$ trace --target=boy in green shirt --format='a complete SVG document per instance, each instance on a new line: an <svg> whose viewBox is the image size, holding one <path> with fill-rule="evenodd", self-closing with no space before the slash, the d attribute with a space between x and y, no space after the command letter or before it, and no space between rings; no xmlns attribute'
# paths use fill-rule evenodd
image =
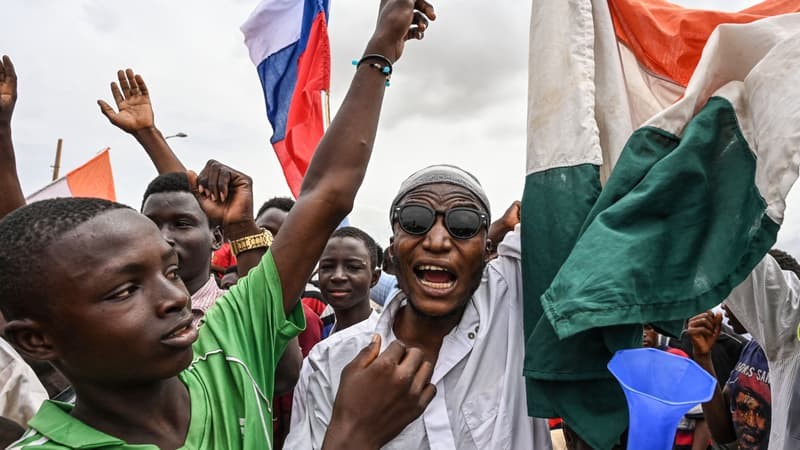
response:
<svg viewBox="0 0 800 450"><path fill-rule="evenodd" d="M370 64L360 65L339 114L320 143L306 174L301 195L286 221L287 226L250 274L208 311L205 325L198 330L191 326L189 295L178 274L178 257L150 220L124 205L97 199L54 199L22 207L0 221L0 308L8 320L5 335L19 351L35 359L53 362L68 378L77 392L76 406L47 401L30 423L30 430L10 448L35 449L94 448L231 449L271 448L271 399L275 365L289 339L305 326L301 309L295 307L308 277L332 232L350 210L370 157L387 76ZM415 350L392 344L380 357L378 341L367 346L345 370L324 447L378 449L421 413L436 391L429 382L433 367ZM251 179L212 160L198 177L190 176L206 215L222 224L225 235L240 246L240 258L258 258L271 237L257 228L253 220ZM420 38L434 10L424 0L382 0L378 24L364 54L380 54L391 62L397 61L408 38ZM12 162L0 170L1 183L16 178L10 135L10 119L16 97L16 76L7 56L0 67L0 157ZM8 198L0 204L0 211L10 211Z"/></svg>

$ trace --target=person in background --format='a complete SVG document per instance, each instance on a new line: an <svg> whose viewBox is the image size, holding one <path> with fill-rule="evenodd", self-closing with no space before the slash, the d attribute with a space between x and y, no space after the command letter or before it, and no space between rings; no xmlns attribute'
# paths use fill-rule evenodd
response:
<svg viewBox="0 0 800 450"><path fill-rule="evenodd" d="M722 390L717 384L714 395L710 401L703 404L704 414L707 418L713 439L723 449L767 450L769 443L772 399L769 382L769 366L767 358L763 350L754 339L745 344L739 360ZM692 337L694 360L713 376L717 375L708 353L722 330L722 314L707 311L690 319L688 333ZM734 331L740 334L747 334L747 330L730 310L724 305L725 312Z"/></svg>
<svg viewBox="0 0 800 450"><path fill-rule="evenodd" d="M230 243L226 240L224 240L219 249L215 250L212 255L211 262L211 270L221 282L221 279L228 271L232 267L237 267L237 260L231 249Z"/></svg>
<svg viewBox="0 0 800 450"><path fill-rule="evenodd" d="M277 235L292 208L296 204L294 200L288 197L273 197L268 200L261 206L256 215L256 223L259 227L264 228Z"/></svg>
<svg viewBox="0 0 800 450"><path fill-rule="evenodd" d="M388 247L382 251L381 264L381 273L378 281L371 291L371 299L381 306L385 306L386 302L394 296L394 291L398 289L397 280L394 270L394 265L390 256Z"/></svg>
<svg viewBox="0 0 800 450"><path fill-rule="evenodd" d="M690 410L682 417L677 430L673 450L706 450L710 444L711 435L707 424L704 419L702 407L699 403ZM643 347L659 349L680 357L688 358L688 356L683 350L669 346L667 337L659 333L649 324L643 325Z"/></svg>
<svg viewBox="0 0 800 450"><path fill-rule="evenodd" d="M227 268L224 274L219 283L221 289L228 290L237 283L239 278L237 265Z"/></svg>
<svg viewBox="0 0 800 450"><path fill-rule="evenodd" d="M152 222L126 206L97 199L54 199L23 206L0 221L0 234L9 244L0 248L0 307L8 321L6 335L16 348L37 359L54 361L74 385L79 399L75 406L46 402L31 422L32 429L11 448L66 448L151 444L161 448L255 448L272 443L263 421L272 419L267 396L271 395L274 367L285 343L305 325L296 307L303 288L330 234L348 213L365 172L377 124L377 114L385 86L385 76L366 65L357 71L352 88L310 163L298 205L286 221L292 231L282 234L245 279L210 309L200 330L192 326L188 292L178 274L178 255ZM345 367L324 447L378 449L405 428L430 402L436 390L429 382L433 365L424 362L420 351L392 344L379 356L380 338L376 338ZM253 221L251 181L243 176L226 183L211 183L218 168L211 164L191 183L207 214L218 219L231 242L243 242L238 260L252 256L246 252L269 245L269 235L260 231ZM419 9L433 17L432 7L425 2L382 1L376 32L366 51L387 53L398 59L406 39L421 38ZM9 79L16 87L16 76L3 65L0 75L0 94ZM369 404L358 401L364 392L376 393ZM2 183L20 187L16 174ZM46 283L31 283L30 277L41 277Z"/></svg>

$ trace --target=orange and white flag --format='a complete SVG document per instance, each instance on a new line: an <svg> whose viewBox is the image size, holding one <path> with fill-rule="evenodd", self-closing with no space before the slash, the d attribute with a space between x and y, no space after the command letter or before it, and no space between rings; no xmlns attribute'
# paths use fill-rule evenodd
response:
<svg viewBox="0 0 800 450"><path fill-rule="evenodd" d="M102 152L81 166L36 192L26 198L27 203L53 198L66 197L86 197L101 198L116 201L114 182L110 163L109 148L105 148Z"/></svg>

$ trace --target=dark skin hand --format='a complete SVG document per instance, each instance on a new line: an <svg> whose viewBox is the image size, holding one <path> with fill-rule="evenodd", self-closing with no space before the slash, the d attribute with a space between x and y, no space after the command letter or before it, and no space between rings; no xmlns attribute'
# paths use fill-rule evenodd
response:
<svg viewBox="0 0 800 450"><path fill-rule="evenodd" d="M503 239L506 234L514 229L516 225L520 223L521 217L521 201L514 201L505 212L501 218L491 223L489 229L488 236L490 243L490 254L495 255L499 244Z"/></svg>
<svg viewBox="0 0 800 450"><path fill-rule="evenodd" d="M716 342L721 331L722 315L707 311L691 318L688 323L687 332L691 338L693 349L693 359L711 375L716 378L711 356L711 349ZM702 404L704 417L713 438L716 442L723 443L731 442L737 440L728 403L727 387L723 391L717 383L712 399L708 402Z"/></svg>
<svg viewBox="0 0 800 450"><path fill-rule="evenodd" d="M429 382L433 372L433 365L425 360L420 350L407 347L398 341L392 342L382 354L378 355L380 347L380 337L376 335L371 343L366 347L344 368L332 415L323 445L324 450L352 448L365 449L379 449L400 433L406 425L421 415L436 393L436 388ZM370 401L364 401L365 393L381 393L370 397Z"/></svg>
<svg viewBox="0 0 800 450"><path fill-rule="evenodd" d="M4 192L0 199L0 218L4 217L9 213L20 207L25 205L25 200L21 189L17 172L11 132L11 121L17 98L17 76L10 58L4 54L0 63L0 192Z"/></svg>
<svg viewBox="0 0 800 450"><path fill-rule="evenodd" d="M231 240L260 233L253 217L253 196L252 179L248 176L212 159L199 175L188 171L189 182L201 206L210 220L221 224L224 235ZM276 368L274 389L276 395L291 392L299 377L302 355L297 338L293 338L289 343ZM256 266L266 252L266 248L257 248L237 254L237 270L240 277L246 276L250 269Z"/></svg>
<svg viewBox="0 0 800 450"><path fill-rule="evenodd" d="M111 91L117 107L117 111L106 102L102 100L98 100L101 111L113 125L134 136L151 158L159 174L187 171L186 169L170 148L162 134L155 125L152 105L147 87L141 75L135 74L131 68L118 71L118 82L111 82Z"/></svg>

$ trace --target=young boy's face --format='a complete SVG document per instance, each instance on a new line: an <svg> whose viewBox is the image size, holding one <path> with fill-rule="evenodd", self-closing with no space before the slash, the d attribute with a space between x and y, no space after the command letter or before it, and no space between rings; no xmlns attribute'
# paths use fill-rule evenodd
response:
<svg viewBox="0 0 800 450"><path fill-rule="evenodd" d="M336 310L347 310L361 303L369 301L370 288L377 282L380 273L373 267L369 251L366 246L361 240L351 237L332 237L327 244L319 261L319 279L321 292L326 301Z"/></svg>
<svg viewBox="0 0 800 450"><path fill-rule="evenodd" d="M277 235L285 220L289 213L278 208L273 207L266 210L260 216L256 218L256 225L261 228L265 228L271 232L275 236Z"/></svg>
<svg viewBox="0 0 800 450"><path fill-rule="evenodd" d="M188 286L201 286L208 281L210 274L210 264L212 252L215 246L215 240L206 215L192 194L178 191L153 194L148 197L144 203L142 213L154 222L161 231L162 236L176 249L180 262L180 276Z"/></svg>
<svg viewBox="0 0 800 450"><path fill-rule="evenodd" d="M111 384L154 381L176 375L191 363L192 353L191 345L197 339L197 331L191 324L192 317L188 293L178 274L178 258L176 252L162 237L157 227L148 219L132 210L120 209L104 213L68 232L48 249L49 269L43 276L50 310L44 323L45 332L52 342L55 363L72 382Z"/></svg>

